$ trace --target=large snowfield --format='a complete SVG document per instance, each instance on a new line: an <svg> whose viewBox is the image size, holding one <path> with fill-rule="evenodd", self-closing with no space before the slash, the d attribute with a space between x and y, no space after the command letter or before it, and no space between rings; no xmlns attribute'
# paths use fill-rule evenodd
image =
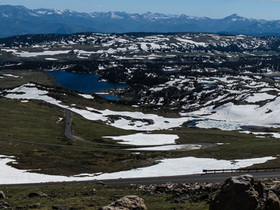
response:
<svg viewBox="0 0 280 210"><path fill-rule="evenodd" d="M207 118L214 120L224 121L234 123L245 125L250 125L270 127L280 127L280 121L278 117L280 113L279 107L280 105L280 97L278 97L273 101L268 103L262 106L254 105L236 105L232 103L227 103L215 109L211 107L202 108L202 109L193 113L199 115L208 115Z"/></svg>
<svg viewBox="0 0 280 210"><path fill-rule="evenodd" d="M0 155L0 165L1 171L0 180L0 184L12 184L35 183L55 182L74 181L99 180L113 179L126 178L149 177L174 176L178 175L201 174L203 169L237 169L243 167L247 167L252 165L256 163L263 163L267 161L275 159L274 157L267 157L251 159L237 160L230 161L226 160L220 160L205 158L199 158L191 157L168 159L161 160L159 164L153 166L142 168L135 169L128 171L124 171L112 173L100 174L83 174L75 176L68 177L64 176L60 176L48 175L36 173L32 173L26 170L20 170L16 169L11 166L7 165L7 163L16 161L11 157Z"/></svg>

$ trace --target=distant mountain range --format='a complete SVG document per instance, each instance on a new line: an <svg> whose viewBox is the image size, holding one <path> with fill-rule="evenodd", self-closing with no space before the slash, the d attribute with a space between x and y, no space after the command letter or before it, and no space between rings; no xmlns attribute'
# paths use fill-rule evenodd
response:
<svg viewBox="0 0 280 210"><path fill-rule="evenodd" d="M67 10L43 9L36 9L32 10L22 6L1 5L0 8L0 27L1 25L0 37L4 37L27 34L46 34L51 33L68 34L80 32L122 33L135 32L153 32L157 33L192 32L223 33L228 34L242 34L258 36L273 35L280 35L280 20L270 21L266 20L250 19L241 17L236 14L220 19L213 19L205 17L195 17L184 15L168 15L156 13L132 14L124 12L105 12L83 13Z"/></svg>

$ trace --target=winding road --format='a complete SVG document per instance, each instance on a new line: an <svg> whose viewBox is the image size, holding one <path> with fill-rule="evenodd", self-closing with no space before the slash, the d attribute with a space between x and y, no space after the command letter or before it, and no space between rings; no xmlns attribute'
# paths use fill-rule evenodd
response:
<svg viewBox="0 0 280 210"><path fill-rule="evenodd" d="M113 145L115 144L109 144L95 143L88 141L76 136L73 136L72 131L72 124L71 111L67 109L65 109L65 136L70 139L73 140L84 142L91 144L103 146L106 146L106 148L96 148L94 149L111 150L115 150L120 151L124 150L134 152L158 152L159 150L148 149L149 147L150 148L164 146L174 145L175 144L153 145L139 145L141 146L134 145L130 145L131 146L133 147L129 148L129 145L121 144ZM204 148L214 147L218 146L217 144L209 143L200 143L198 144ZM192 144L199 145L196 143L191 143L189 144L179 144L182 145L194 145ZM120 148L118 149L114 149L110 147L124 147L124 149ZM173 152L180 152L180 150L173 150ZM91 146L90 149L93 149ZM144 149L142 148L147 148L147 149ZM142 149L138 149L139 148L140 148Z"/></svg>
<svg viewBox="0 0 280 210"><path fill-rule="evenodd" d="M75 140L85 142L89 142L85 140L83 140L83 139L76 136L73 136L72 131L72 126L71 111L67 109L65 109L65 136L70 139L73 140Z"/></svg>

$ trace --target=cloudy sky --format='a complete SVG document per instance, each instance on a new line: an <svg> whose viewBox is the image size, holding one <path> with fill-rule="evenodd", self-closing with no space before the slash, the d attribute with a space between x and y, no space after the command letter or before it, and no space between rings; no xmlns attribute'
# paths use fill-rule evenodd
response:
<svg viewBox="0 0 280 210"><path fill-rule="evenodd" d="M105 12L110 11L123 11L131 13L157 12L167 14L183 14L202 17L203 16L214 18L222 18L230 15L236 13L241 16L250 18L265 19L275 19L280 20L280 0L0 0L0 5L22 5L31 9L42 8L68 9L80 12L90 12L101 11Z"/></svg>

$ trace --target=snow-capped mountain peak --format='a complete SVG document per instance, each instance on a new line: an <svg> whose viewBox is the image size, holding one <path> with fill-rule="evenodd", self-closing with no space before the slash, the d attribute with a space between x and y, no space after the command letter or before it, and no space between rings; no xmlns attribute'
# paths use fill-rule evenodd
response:
<svg viewBox="0 0 280 210"><path fill-rule="evenodd" d="M229 16L222 19L213 19L205 17L199 17L184 15L177 15L146 12L141 14L139 13L130 14L130 13L114 11L115 12L104 12L82 13L69 10L45 9L46 8L30 10L22 6L16 6L2 5L0 8L0 19L2 25L5 29L0 32L0 37L5 37L15 35L29 34L56 33L96 32L111 33L142 32L154 32L158 33L173 32L206 32L217 33L221 32L231 34L262 35L275 35L280 34L279 24L274 21L270 21L245 18L235 14Z"/></svg>
<svg viewBox="0 0 280 210"><path fill-rule="evenodd" d="M242 17L237 14L232 14L232 15L225 17L224 20L235 22L236 21L245 21L249 20L249 19Z"/></svg>

